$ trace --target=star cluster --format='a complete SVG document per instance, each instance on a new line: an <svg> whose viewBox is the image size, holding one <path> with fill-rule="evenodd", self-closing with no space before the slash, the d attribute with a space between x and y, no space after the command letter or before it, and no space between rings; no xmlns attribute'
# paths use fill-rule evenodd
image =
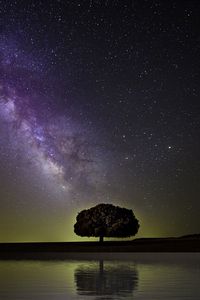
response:
<svg viewBox="0 0 200 300"><path fill-rule="evenodd" d="M50 1L0 1L0 138L0 193L3 240L69 240L75 238L72 234L74 216L81 209L100 202L107 202L132 208L141 222L141 235L175 235L197 232L200 224L197 215L199 207L198 198L200 194L198 180L200 174L199 155L199 135L200 131L199 116L200 109L199 98L199 59L200 41L199 20L200 4L196 1L126 1L64 1L60 0ZM55 227L53 233L48 231L52 220ZM36 233L39 226L44 228L42 234ZM70 237L65 234L66 227L70 233ZM13 232L13 223L17 224Z"/></svg>

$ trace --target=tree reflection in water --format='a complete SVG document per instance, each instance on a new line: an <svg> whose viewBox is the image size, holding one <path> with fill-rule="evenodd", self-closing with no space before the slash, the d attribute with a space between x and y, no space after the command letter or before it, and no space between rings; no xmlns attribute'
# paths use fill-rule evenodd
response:
<svg viewBox="0 0 200 300"><path fill-rule="evenodd" d="M126 296L131 295L136 288L138 283L138 273L135 266L125 263L112 262L108 262L104 263L104 261L100 259L99 265L95 264L91 266L84 265L79 267L75 270L74 277L78 295L101 296L100 300L101 299L117 299L113 296Z"/></svg>

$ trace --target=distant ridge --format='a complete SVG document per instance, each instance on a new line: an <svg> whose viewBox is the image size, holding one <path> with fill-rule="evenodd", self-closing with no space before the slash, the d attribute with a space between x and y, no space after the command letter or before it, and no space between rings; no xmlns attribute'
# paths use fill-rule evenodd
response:
<svg viewBox="0 0 200 300"><path fill-rule="evenodd" d="M188 235L185 235L178 238L182 238L191 239L196 238L194 239L199 238L200 240L200 234L192 234Z"/></svg>

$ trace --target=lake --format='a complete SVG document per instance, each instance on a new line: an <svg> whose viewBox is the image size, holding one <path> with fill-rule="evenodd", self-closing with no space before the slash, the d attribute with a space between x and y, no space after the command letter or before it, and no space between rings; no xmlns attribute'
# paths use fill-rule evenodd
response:
<svg viewBox="0 0 200 300"><path fill-rule="evenodd" d="M38 300L49 300L88 299L95 300L139 299L154 300L158 299L167 300L195 300L200 299L200 253L194 253L96 253L74 254L69 254L56 260L34 260L0 261L0 299L5 300L27 300L31 299Z"/></svg>

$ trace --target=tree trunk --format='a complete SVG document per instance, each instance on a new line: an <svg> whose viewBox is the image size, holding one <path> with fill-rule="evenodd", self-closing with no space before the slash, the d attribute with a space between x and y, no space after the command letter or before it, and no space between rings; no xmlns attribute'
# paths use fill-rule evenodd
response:
<svg viewBox="0 0 200 300"><path fill-rule="evenodd" d="M99 260L99 272L101 276L103 275L104 271L104 261L103 260Z"/></svg>
<svg viewBox="0 0 200 300"><path fill-rule="evenodd" d="M102 243L103 243L103 238L105 237L101 236L99 238L99 242Z"/></svg>

